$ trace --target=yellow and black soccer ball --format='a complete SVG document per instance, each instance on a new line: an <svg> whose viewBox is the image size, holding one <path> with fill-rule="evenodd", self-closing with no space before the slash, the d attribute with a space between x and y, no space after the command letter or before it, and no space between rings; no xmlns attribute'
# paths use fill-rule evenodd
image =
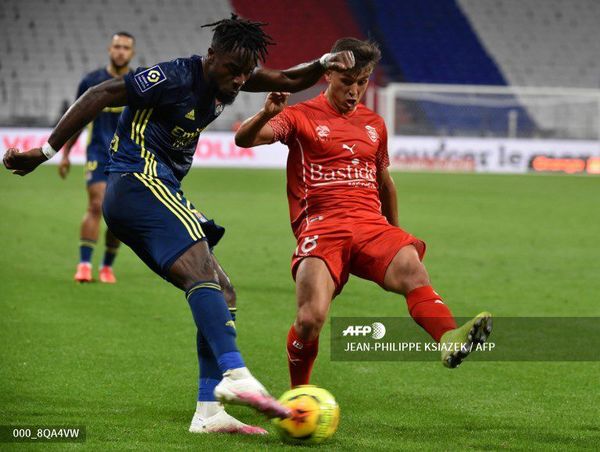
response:
<svg viewBox="0 0 600 452"><path fill-rule="evenodd" d="M311 385L302 385L284 393L278 401L292 410L292 417L285 419L274 419L273 422L282 438L286 442L300 444L317 444L329 439L336 431L339 423L340 413L339 406L331 393L324 389Z"/></svg>

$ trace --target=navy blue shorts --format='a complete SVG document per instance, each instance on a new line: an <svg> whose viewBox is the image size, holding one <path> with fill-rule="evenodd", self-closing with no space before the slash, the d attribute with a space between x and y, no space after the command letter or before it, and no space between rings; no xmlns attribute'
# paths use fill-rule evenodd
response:
<svg viewBox="0 0 600 452"><path fill-rule="evenodd" d="M204 217L184 196L179 188L164 180L138 173L110 173L108 177L108 181L103 204L103 212L108 228L124 243L128 246L155 272L166 279L171 266L186 250L199 241L207 240L210 246L214 246L223 235L224 229Z"/></svg>
<svg viewBox="0 0 600 452"><path fill-rule="evenodd" d="M92 153L92 155L88 154L87 160L85 166L85 177L86 183L88 187L93 184L101 182L106 183L108 179L108 175L104 172L109 162L104 159L96 159Z"/></svg>

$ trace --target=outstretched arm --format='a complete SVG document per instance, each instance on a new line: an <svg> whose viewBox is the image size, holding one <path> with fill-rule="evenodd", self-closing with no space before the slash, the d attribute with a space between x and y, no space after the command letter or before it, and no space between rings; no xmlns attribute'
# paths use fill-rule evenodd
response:
<svg viewBox="0 0 600 452"><path fill-rule="evenodd" d="M320 59L308 63L304 63L286 70L277 70L265 68L257 69L243 86L241 90L252 92L266 92L270 91L287 92L295 92L303 90L317 83L327 70L343 71L354 67L354 54L350 51L342 51L340 52L324 54Z"/></svg>
<svg viewBox="0 0 600 452"><path fill-rule="evenodd" d="M395 185L387 168L380 171L378 175L379 195L383 214L391 225L395 226L399 226L398 216L397 197Z"/></svg>
<svg viewBox="0 0 600 452"><path fill-rule="evenodd" d="M235 138L235 142L237 146L248 148L254 146L273 143L274 139L274 133L272 128L267 122L281 112L287 104L287 100L290 94L289 92L271 92L267 97L264 107L256 114L244 121L236 133Z"/></svg>
<svg viewBox="0 0 600 452"><path fill-rule="evenodd" d="M7 150L3 160L5 167L14 173L23 176L34 170L39 165L53 156L56 152L62 148L69 139L91 121L107 106L124 106L127 102L127 94L124 79L112 79L91 88L73 104L63 116L51 134L44 148L34 148L26 152L20 153L18 149L12 148Z"/></svg>

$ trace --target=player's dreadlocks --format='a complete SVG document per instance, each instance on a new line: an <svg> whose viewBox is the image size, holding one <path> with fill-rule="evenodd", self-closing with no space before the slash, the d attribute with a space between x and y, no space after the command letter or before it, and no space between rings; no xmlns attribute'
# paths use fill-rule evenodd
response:
<svg viewBox="0 0 600 452"><path fill-rule="evenodd" d="M272 38L264 32L262 28L267 23L255 22L240 18L236 15L232 13L230 19L224 19L214 23L204 25L201 27L213 27L214 34L211 45L217 51L231 52L236 50L240 50L248 53L257 65L259 58L263 63L268 53L267 46L276 44Z"/></svg>

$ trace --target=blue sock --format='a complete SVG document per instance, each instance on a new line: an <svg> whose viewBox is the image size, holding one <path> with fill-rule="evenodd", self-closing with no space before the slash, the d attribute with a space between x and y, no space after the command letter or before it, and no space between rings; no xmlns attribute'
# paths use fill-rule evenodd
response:
<svg viewBox="0 0 600 452"><path fill-rule="evenodd" d="M194 284L185 294L189 304L198 330L208 343L217 361L221 374L230 369L246 367L236 344L236 335L235 326L218 283L211 281L201 281Z"/></svg>
<svg viewBox="0 0 600 452"><path fill-rule="evenodd" d="M221 380L222 378L222 374L218 366L218 364L211 350L209 345L201 334L197 331L197 350L199 362L199 380L198 401L216 401L214 394L214 389ZM236 308L228 308L234 322L236 319Z"/></svg>
<svg viewBox="0 0 600 452"><path fill-rule="evenodd" d="M104 267L112 267L113 264L116 257L117 252L117 248L115 248L107 247L105 251L105 252L102 265Z"/></svg>
<svg viewBox="0 0 600 452"><path fill-rule="evenodd" d="M200 332L197 332L197 348L200 372L199 381L198 401L216 401L214 394L214 389L221 380L222 378L222 373L208 343L206 341Z"/></svg>
<svg viewBox="0 0 600 452"><path fill-rule="evenodd" d="M80 263L91 263L92 254L96 243L94 240L80 239Z"/></svg>

